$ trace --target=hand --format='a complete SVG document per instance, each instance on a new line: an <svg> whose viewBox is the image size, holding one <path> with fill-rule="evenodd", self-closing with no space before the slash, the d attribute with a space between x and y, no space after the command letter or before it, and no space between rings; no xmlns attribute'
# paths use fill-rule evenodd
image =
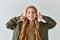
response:
<svg viewBox="0 0 60 40"><path fill-rule="evenodd" d="M41 13L39 11L39 15L37 16L39 19L43 19L43 17Z"/></svg>
<svg viewBox="0 0 60 40"><path fill-rule="evenodd" d="M22 21L24 21L26 17L24 16L22 15L24 14L21 14L20 19Z"/></svg>

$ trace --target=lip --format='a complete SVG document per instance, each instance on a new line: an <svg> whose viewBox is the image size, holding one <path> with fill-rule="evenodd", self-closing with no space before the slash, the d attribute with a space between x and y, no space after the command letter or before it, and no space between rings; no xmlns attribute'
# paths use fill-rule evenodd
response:
<svg viewBox="0 0 60 40"><path fill-rule="evenodd" d="M34 16L29 17L32 18L34 18Z"/></svg>

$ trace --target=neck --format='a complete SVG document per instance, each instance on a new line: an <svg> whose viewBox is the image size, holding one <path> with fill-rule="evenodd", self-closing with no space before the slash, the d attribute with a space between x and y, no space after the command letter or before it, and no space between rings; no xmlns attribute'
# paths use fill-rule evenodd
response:
<svg viewBox="0 0 60 40"><path fill-rule="evenodd" d="M34 23L34 21L29 21L29 23Z"/></svg>
<svg viewBox="0 0 60 40"><path fill-rule="evenodd" d="M34 27L34 21L29 21L29 25L30 27Z"/></svg>

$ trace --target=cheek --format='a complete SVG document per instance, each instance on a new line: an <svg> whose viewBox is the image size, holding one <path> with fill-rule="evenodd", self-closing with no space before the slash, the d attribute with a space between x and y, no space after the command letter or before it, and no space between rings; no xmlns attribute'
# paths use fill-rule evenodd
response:
<svg viewBox="0 0 60 40"><path fill-rule="evenodd" d="M26 14L26 17L29 18L29 14Z"/></svg>
<svg viewBox="0 0 60 40"><path fill-rule="evenodd" d="M36 17L36 14L33 16Z"/></svg>
<svg viewBox="0 0 60 40"><path fill-rule="evenodd" d="M29 16L29 14L26 14L26 16Z"/></svg>

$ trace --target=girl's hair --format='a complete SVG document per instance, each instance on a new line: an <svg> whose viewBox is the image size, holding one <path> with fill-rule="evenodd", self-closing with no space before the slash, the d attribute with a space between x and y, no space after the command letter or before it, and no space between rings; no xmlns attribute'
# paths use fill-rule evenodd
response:
<svg viewBox="0 0 60 40"><path fill-rule="evenodd" d="M37 11L36 7L35 7L31 5L32 6L28 6L26 9L26 14L27 12L27 10L30 8L36 9L35 10L37 16Z"/></svg>
<svg viewBox="0 0 60 40"><path fill-rule="evenodd" d="M23 23L21 28L20 39L20 40L24 39L22 38L26 35L25 32L26 34L25 30L27 29L29 22L30 21L26 18ZM35 28L37 33L36 34L38 33L39 35L39 30L40 32L39 27L40 26L37 18L35 18L34 21ZM36 7L32 6L28 6L26 9L26 13L27 15L27 10L30 8L34 8L36 12L36 16L37 15L37 11ZM38 36L38 38L39 38L39 37ZM36 37L36 39L37 39L37 38Z"/></svg>

